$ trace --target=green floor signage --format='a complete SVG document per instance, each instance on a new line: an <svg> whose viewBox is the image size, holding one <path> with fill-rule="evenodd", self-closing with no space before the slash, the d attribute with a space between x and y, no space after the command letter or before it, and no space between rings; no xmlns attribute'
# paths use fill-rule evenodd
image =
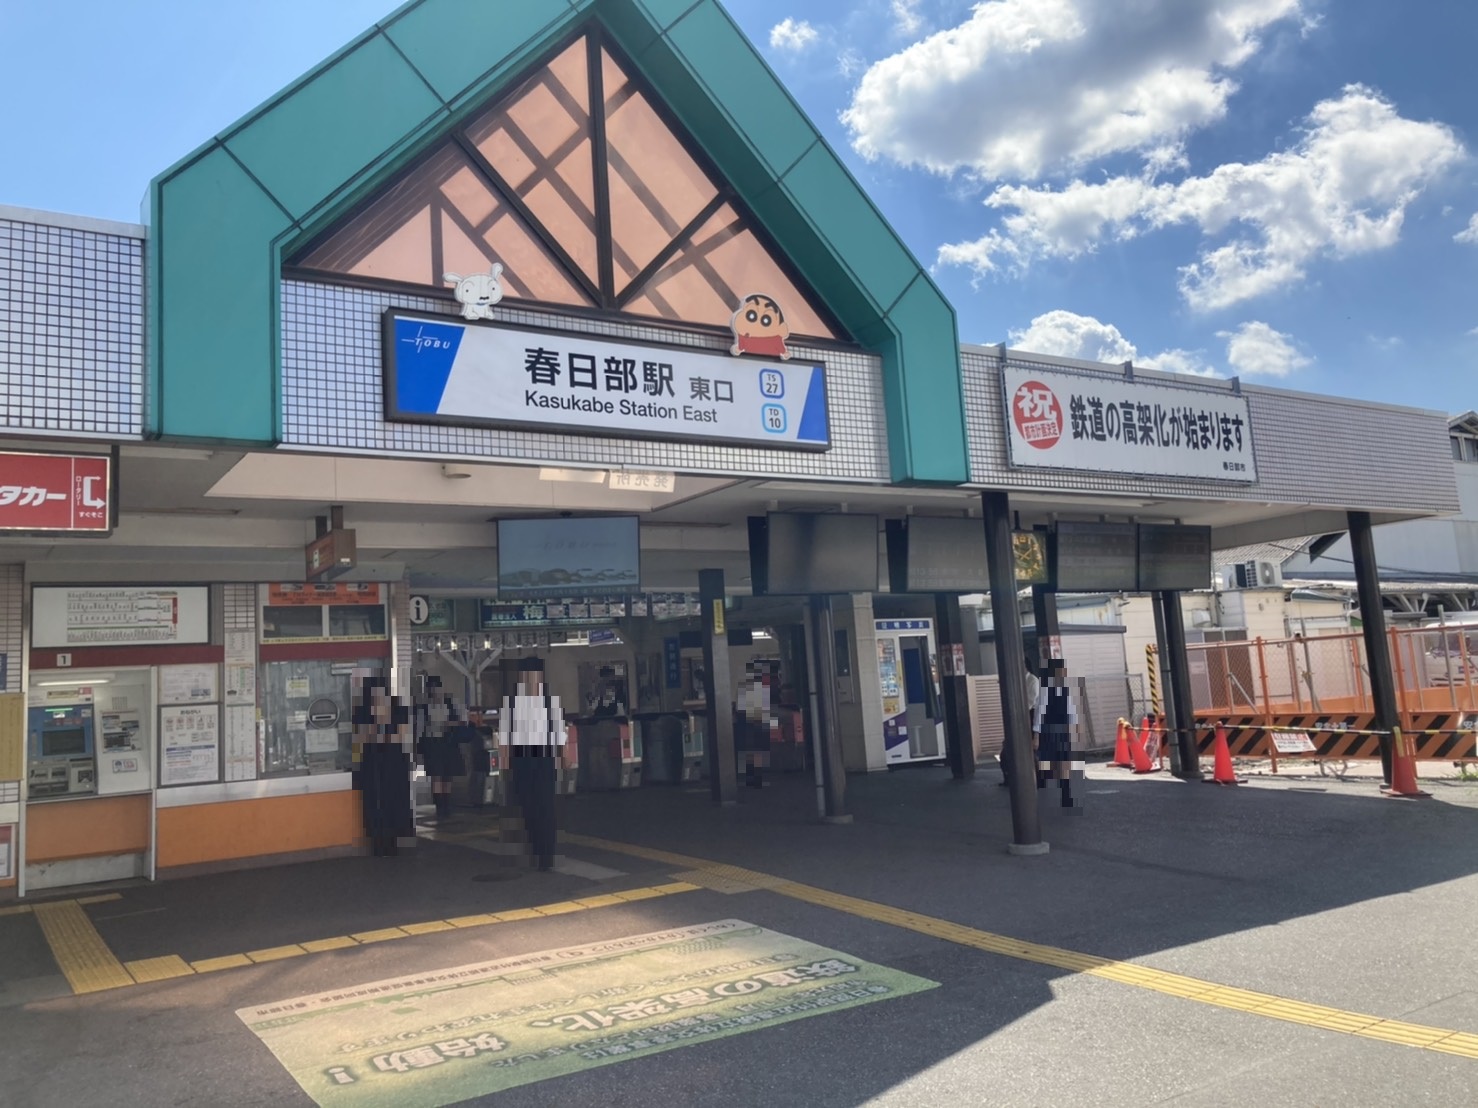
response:
<svg viewBox="0 0 1478 1108"><path fill-rule="evenodd" d="M598 1066L937 987L933 982L733 919L386 980L239 1010L238 1015L320 1106L431 1108Z"/></svg>

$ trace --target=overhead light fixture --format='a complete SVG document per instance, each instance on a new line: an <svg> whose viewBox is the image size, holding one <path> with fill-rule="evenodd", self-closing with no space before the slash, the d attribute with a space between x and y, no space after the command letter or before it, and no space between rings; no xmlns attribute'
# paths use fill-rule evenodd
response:
<svg viewBox="0 0 1478 1108"><path fill-rule="evenodd" d="M45 681L36 683L37 687L60 687L73 688L106 684L110 683L111 678L103 678L93 679L83 678L60 681Z"/></svg>
<svg viewBox="0 0 1478 1108"><path fill-rule="evenodd" d="M441 467L442 476L447 479L469 479L474 473L470 466L448 463L444 463Z"/></svg>

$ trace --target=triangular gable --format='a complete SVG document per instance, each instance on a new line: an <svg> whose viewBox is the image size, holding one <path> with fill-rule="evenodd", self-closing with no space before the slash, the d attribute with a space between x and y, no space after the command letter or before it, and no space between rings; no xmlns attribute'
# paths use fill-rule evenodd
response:
<svg viewBox="0 0 1478 1108"><path fill-rule="evenodd" d="M525 200L497 222L496 251L525 269L525 280L551 256L572 286L545 296L557 304L600 303L615 297L626 310L663 317L662 301L681 316L713 315L718 297L707 275L754 235L825 321L881 358L891 468L895 480L961 484L969 475L958 341L953 309L716 0L521 0L516 4L446 0L412 0L338 53L152 182L149 195L150 377L145 413L150 432L161 437L256 443L277 441L282 409L278 324L283 263L376 197L393 220L392 187L467 124L590 25L611 36L632 76L652 92L654 110L684 130L716 183L732 184L731 212L715 207L703 228L684 223L682 244L662 261L677 232L667 226L665 246L632 244L624 269L613 260L607 289L598 256L593 274L573 232L557 250L536 229L555 212L572 180ZM433 220L432 204L369 252L342 241L339 265L389 265ZM453 249L485 257L479 219L469 228L451 217ZM723 282L730 288L779 293L750 272ZM608 182L609 218L625 203L620 182ZM438 193L457 188L454 174L435 184ZM595 181L611 168L591 159ZM653 249L657 268L639 263Z"/></svg>
<svg viewBox="0 0 1478 1108"><path fill-rule="evenodd" d="M293 269L330 277L344 276L445 289L451 274L479 273L499 264L505 299L602 308L669 322L725 327L743 297L760 292L783 307L792 335L828 339L842 337L814 295L799 288L777 251L768 248L733 188L720 177L597 25L590 25L507 91L493 96L392 183L288 260Z"/></svg>

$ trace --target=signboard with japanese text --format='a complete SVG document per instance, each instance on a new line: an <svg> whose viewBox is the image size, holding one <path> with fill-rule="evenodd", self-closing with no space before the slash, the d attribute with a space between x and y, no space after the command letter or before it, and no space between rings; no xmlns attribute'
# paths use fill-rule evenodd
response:
<svg viewBox="0 0 1478 1108"><path fill-rule="evenodd" d="M286 583L269 585L267 589L267 605L276 607L380 604L382 601L381 585L377 583L327 584L311 583L307 584Z"/></svg>
<svg viewBox="0 0 1478 1108"><path fill-rule="evenodd" d="M1248 401L1243 397L1219 390L1201 389L1102 374L1006 366L1003 375L1009 459L1012 466L1251 483L1257 482Z"/></svg>
<svg viewBox="0 0 1478 1108"><path fill-rule="evenodd" d="M938 984L734 918L564 949L539 951L490 962L422 972L238 1010L236 1015L257 1035L314 1102L321 1106L422 1108L468 1101L555 1077L933 989Z"/></svg>
<svg viewBox="0 0 1478 1108"><path fill-rule="evenodd" d="M734 442L757 446L825 451L830 445L824 366L813 363L736 357L697 349L648 345L611 337L467 322L392 309L385 312L383 330L387 420L565 430L587 434Z"/></svg>
<svg viewBox="0 0 1478 1108"><path fill-rule="evenodd" d="M112 464L110 456L101 454L76 455L66 454L3 452L0 456L0 531L109 533L111 527Z"/></svg>
<svg viewBox="0 0 1478 1108"><path fill-rule="evenodd" d="M211 783L220 781L220 713L217 704L195 706L161 707L159 712L160 744L159 786Z"/></svg>
<svg viewBox="0 0 1478 1108"><path fill-rule="evenodd" d="M207 586L159 587L85 587L69 588L37 586L33 591L32 614L32 646L40 648L60 648L84 646L124 646L198 644L209 642L209 611Z"/></svg>

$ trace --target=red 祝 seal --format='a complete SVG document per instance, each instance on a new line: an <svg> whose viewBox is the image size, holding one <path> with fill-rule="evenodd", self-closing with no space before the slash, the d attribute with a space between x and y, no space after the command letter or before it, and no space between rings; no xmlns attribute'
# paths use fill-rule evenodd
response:
<svg viewBox="0 0 1478 1108"><path fill-rule="evenodd" d="M1011 402L1011 416L1020 438L1033 447L1045 450L1055 446L1063 434L1063 409L1051 388L1035 380L1024 382L1016 391Z"/></svg>

